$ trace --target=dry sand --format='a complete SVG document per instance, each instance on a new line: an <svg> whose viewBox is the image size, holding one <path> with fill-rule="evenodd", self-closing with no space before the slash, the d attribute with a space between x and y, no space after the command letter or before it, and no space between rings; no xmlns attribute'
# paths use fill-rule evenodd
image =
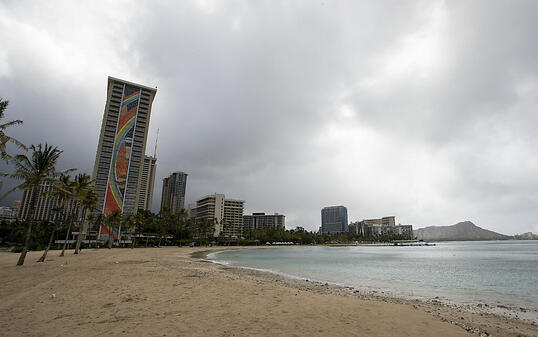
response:
<svg viewBox="0 0 538 337"><path fill-rule="evenodd" d="M336 289L319 284L287 280L274 275L226 267L202 261L190 254L205 252L204 248L166 248L85 250L78 256L72 255L72 251L60 258L57 251L51 251L47 263L35 263L41 252L29 252L25 266L15 267L18 254L0 254L0 277L2 284L0 291L0 335L5 336L255 336L470 336L488 333L494 336L538 336L537 326L517 320L484 314L461 313L456 309L433 303L384 299L356 294L347 289Z"/></svg>

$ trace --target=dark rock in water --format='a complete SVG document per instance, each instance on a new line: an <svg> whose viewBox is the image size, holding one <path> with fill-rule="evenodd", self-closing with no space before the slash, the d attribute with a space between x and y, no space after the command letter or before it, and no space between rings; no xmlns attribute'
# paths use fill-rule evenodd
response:
<svg viewBox="0 0 538 337"><path fill-rule="evenodd" d="M512 239L513 237L504 235L491 231L480 228L469 221L465 221L451 226L432 226L419 229L413 231L417 239L428 241L467 241L490 240L503 240Z"/></svg>

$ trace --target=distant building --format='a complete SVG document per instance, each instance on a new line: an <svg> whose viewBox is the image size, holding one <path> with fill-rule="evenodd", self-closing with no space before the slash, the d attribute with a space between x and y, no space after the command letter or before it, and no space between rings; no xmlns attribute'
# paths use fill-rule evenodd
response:
<svg viewBox="0 0 538 337"><path fill-rule="evenodd" d="M395 216L386 216L388 217L384 217L377 219L366 219L361 221L361 223L368 225L381 226L381 225L388 226L395 226Z"/></svg>
<svg viewBox="0 0 538 337"><path fill-rule="evenodd" d="M48 182L42 182L38 191L38 197L33 209L33 220L42 220L53 221L63 219L63 212L58 207L58 198L48 195L53 191L54 187L52 183ZM32 190L24 190L20 208L19 209L17 217L21 220L30 219L30 202L33 195ZM67 213L76 213L76 209L80 204L79 200L72 199L67 202Z"/></svg>
<svg viewBox="0 0 538 337"><path fill-rule="evenodd" d="M186 208L187 216L190 219L195 219L196 217L196 204L188 204Z"/></svg>
<svg viewBox="0 0 538 337"><path fill-rule="evenodd" d="M322 228L322 234L333 234L344 233L348 231L348 225L347 208L343 206L332 206L323 208L321 212Z"/></svg>
<svg viewBox="0 0 538 337"><path fill-rule="evenodd" d="M12 221L16 220L18 216L18 212L21 204L21 200L16 200L11 203L9 207L4 206L0 206L0 220Z"/></svg>
<svg viewBox="0 0 538 337"><path fill-rule="evenodd" d="M163 179L163 185L161 203L161 211L163 211L166 207L170 212L175 214L185 207L185 198L186 192L187 174L183 172L174 172L168 177Z"/></svg>
<svg viewBox="0 0 538 337"><path fill-rule="evenodd" d="M4 220L11 221L16 219L16 212L10 207L4 206L0 206L0 220Z"/></svg>
<svg viewBox="0 0 538 337"><path fill-rule="evenodd" d="M135 214L140 204L141 192L145 152L152 105L157 89L111 77L108 77L107 98L102 123L93 172L93 177L95 181L95 190L99 202L98 207L106 216L117 210L123 214ZM147 202L143 202L143 206L147 208ZM147 200L147 195L143 195Z"/></svg>
<svg viewBox="0 0 538 337"><path fill-rule="evenodd" d="M378 219L368 219L352 223L349 226L349 232L360 235L364 237L397 236L403 239L413 239L413 231L411 225L395 225L395 216L389 216Z"/></svg>
<svg viewBox="0 0 538 337"><path fill-rule="evenodd" d="M152 207L152 203L154 187L154 183L156 170L156 158L154 157L145 155L144 160L140 182L140 186L138 198L138 209L141 209L150 211Z"/></svg>
<svg viewBox="0 0 538 337"><path fill-rule="evenodd" d="M14 200L10 205L10 206L13 210L16 217L18 216L19 210L21 206L22 201L20 200Z"/></svg>
<svg viewBox="0 0 538 337"><path fill-rule="evenodd" d="M215 221L215 227L214 236L238 237L242 235L243 227L243 220L244 200L226 199L224 194L214 194L212 195L208 195L198 200L197 199L196 208L192 210L195 214L195 221Z"/></svg>
<svg viewBox="0 0 538 337"><path fill-rule="evenodd" d="M243 215L244 230L251 229L265 229L269 228L283 230L285 229L285 216L281 214L276 213L272 215L267 215L264 213L254 213L251 215Z"/></svg>

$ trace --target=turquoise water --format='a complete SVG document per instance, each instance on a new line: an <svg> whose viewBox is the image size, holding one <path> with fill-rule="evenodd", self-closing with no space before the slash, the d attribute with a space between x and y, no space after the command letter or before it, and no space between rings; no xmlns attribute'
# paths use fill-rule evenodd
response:
<svg viewBox="0 0 538 337"><path fill-rule="evenodd" d="M488 241L486 242L453 242L439 243L435 246L422 247L367 246L333 247L309 246L268 249L263 248L225 251L210 254L209 258L219 263L271 271L288 276L337 284L372 292L382 292L391 296L426 299L436 297L446 301L461 304L477 304L504 305L518 308L523 307L534 311L538 311L538 241Z"/></svg>

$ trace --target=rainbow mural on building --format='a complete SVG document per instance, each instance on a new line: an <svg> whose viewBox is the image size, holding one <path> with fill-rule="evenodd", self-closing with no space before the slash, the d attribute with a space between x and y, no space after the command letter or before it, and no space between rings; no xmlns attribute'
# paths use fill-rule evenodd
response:
<svg viewBox="0 0 538 337"><path fill-rule="evenodd" d="M106 226L102 226L101 230L101 234L113 235L112 236L113 238L117 240L119 236L119 228L115 228L111 229L110 228Z"/></svg>
<svg viewBox="0 0 538 337"><path fill-rule="evenodd" d="M114 210L118 210L121 214L123 207L123 203L125 195L128 172L134 133L134 128L140 97L140 89L138 88L126 85L124 89L117 128L112 156L112 165L108 180L104 212L106 216L110 215Z"/></svg>

